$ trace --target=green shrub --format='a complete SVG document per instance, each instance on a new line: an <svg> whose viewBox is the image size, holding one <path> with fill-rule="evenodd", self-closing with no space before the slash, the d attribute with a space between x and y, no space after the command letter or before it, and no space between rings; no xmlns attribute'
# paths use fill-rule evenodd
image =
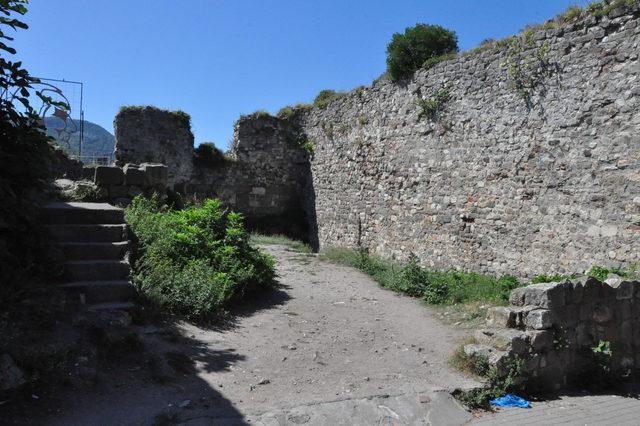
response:
<svg viewBox="0 0 640 426"><path fill-rule="evenodd" d="M219 200L207 200L200 206L192 206L184 210L169 210L160 208L157 198L148 199L138 196L126 210L126 219L139 244L140 252L134 264L134 283L142 293L161 308L193 318L200 318L218 313L232 301L271 285L275 276L273 259L250 246L248 235L243 226L241 214L225 213Z"/></svg>
<svg viewBox="0 0 640 426"><path fill-rule="evenodd" d="M219 165L224 163L226 159L225 154L221 150L216 147L214 143L210 142L204 142L197 146L194 151L195 155L195 164L207 167L211 167Z"/></svg>
<svg viewBox="0 0 640 426"><path fill-rule="evenodd" d="M392 39L387 48L387 72L392 80L396 81L409 78L429 60L435 57L458 52L457 36L454 32L437 25L418 24L413 27L406 28L404 34L398 33L393 34Z"/></svg>
<svg viewBox="0 0 640 426"><path fill-rule="evenodd" d="M332 90L321 90L314 100L313 105L317 107L322 109L326 108L329 104L335 100L347 95L343 92L339 92Z"/></svg>

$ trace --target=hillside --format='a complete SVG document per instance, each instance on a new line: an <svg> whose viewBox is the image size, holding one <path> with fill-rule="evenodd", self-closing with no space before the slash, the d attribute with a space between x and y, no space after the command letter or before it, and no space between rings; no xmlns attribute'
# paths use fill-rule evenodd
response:
<svg viewBox="0 0 640 426"><path fill-rule="evenodd" d="M105 129L99 125L85 120L84 125L84 133L83 156L112 156L114 149L115 139L113 135ZM73 132L69 140L68 146L64 143L59 142L57 129L64 129L64 121L56 117L50 116L45 118L45 125L47 129L47 134L53 137L66 150L73 154L77 155L78 151L79 137L79 122L75 121L73 123L69 121L67 127L68 131ZM74 132L77 126L78 131Z"/></svg>

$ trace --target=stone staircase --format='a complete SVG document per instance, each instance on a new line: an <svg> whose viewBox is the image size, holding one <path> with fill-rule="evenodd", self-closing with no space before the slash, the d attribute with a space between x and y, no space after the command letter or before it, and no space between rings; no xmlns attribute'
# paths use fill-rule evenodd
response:
<svg viewBox="0 0 640 426"><path fill-rule="evenodd" d="M129 243L127 239L127 230L123 210L105 203L63 202L50 203L44 207L44 220L53 239L53 245L64 267L64 280L60 285L70 296L71 301L91 311L116 310L130 310L135 306L132 301L135 293L134 288L129 279L130 267L128 260Z"/></svg>

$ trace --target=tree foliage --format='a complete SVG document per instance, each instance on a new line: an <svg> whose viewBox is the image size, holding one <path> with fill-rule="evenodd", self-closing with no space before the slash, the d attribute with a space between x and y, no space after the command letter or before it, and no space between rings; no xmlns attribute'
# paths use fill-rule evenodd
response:
<svg viewBox="0 0 640 426"><path fill-rule="evenodd" d="M387 48L387 71L392 80L396 81L410 78L416 70L420 69L426 61L436 57L457 52L458 48L457 37L454 32L437 25L418 24L413 27L406 28L403 34L399 33L393 34L392 39Z"/></svg>
<svg viewBox="0 0 640 426"><path fill-rule="evenodd" d="M42 126L37 112L29 101L35 97L50 105L62 108L65 106L54 102L33 88L39 81L31 76L19 61L12 61L7 58L17 52L9 44L13 39L10 34L15 31L29 28L18 18L26 13L27 0L0 0L0 83L0 200L0 275L2 279L0 286L0 302L18 297L20 289L37 278L43 267L44 244L42 240L43 232L38 232L37 210L33 197L42 188L48 177L52 148Z"/></svg>

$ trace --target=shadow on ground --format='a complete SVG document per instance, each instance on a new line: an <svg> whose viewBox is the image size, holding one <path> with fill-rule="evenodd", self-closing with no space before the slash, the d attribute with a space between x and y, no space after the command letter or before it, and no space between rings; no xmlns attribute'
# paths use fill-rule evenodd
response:
<svg viewBox="0 0 640 426"><path fill-rule="evenodd" d="M21 394L0 399L0 416L3 424L64 425L98 424L121 425L168 425L192 421L205 423L218 422L234 425L245 425L243 414L225 397L223 385L206 381L202 376L207 373L232 371L236 363L245 360L246 356L227 346L223 340L215 341L199 339L191 330L196 327L176 317L134 316L134 326L86 323L69 351L63 378L26 386ZM239 319L285 303L290 298L285 286L279 285L231 307L229 314L219 321L196 325L198 330L228 332L237 329Z"/></svg>

